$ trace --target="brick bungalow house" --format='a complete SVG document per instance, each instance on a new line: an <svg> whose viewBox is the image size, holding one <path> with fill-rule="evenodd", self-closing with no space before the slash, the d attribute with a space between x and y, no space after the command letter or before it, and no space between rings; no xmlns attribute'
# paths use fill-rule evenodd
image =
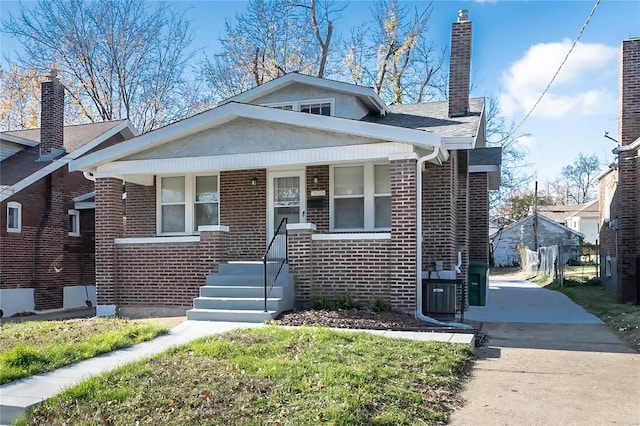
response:
<svg viewBox="0 0 640 426"><path fill-rule="evenodd" d="M42 84L41 128L0 132L0 308L5 317L17 313L86 306L87 301L95 304L95 276L93 252L94 224L94 182L86 178L82 172L68 172L68 163L88 153L111 145L137 135L127 120L70 126L64 126L64 87L52 73Z"/></svg>
<svg viewBox="0 0 640 426"><path fill-rule="evenodd" d="M190 307L187 318L210 319L262 320L294 305L308 305L312 296L346 293L360 301L383 298L395 309L422 315L422 277L434 273L440 277L465 279L469 260L488 261L488 190L499 185L499 162L482 160L496 157L496 148L485 148L485 121L484 98L469 99L471 24L464 10L453 25L449 102L388 106L371 88L291 73L234 97L205 112L74 161L70 168L93 174L96 180L96 264L98 315L166 308L183 312ZM273 307L262 317L262 264L251 266L250 261L260 261L271 241L288 249L288 265L277 296L268 295L270 307L282 298L291 302L286 306ZM287 237L273 237L282 219L288 218ZM121 198L123 182L126 190L126 211ZM494 150L494 155L479 155L484 150ZM255 277L255 286L246 284Z"/></svg>
<svg viewBox="0 0 640 426"><path fill-rule="evenodd" d="M618 156L614 167L609 168L599 175L600 217L600 241L601 275L603 284L617 292L618 298L621 302L634 302L640 305L640 115L640 37L622 41L620 53L619 133L618 138L618 147L612 151Z"/></svg>

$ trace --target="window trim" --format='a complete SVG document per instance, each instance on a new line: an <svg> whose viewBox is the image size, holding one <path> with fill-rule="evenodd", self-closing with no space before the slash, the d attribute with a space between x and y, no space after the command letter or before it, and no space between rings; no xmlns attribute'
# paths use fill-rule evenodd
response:
<svg viewBox="0 0 640 426"><path fill-rule="evenodd" d="M8 233L21 233L22 223L22 204L18 202L12 201L7 203L7 209L6 228ZM9 227L9 211L14 208L17 212L16 216L17 222L17 227Z"/></svg>
<svg viewBox="0 0 640 426"><path fill-rule="evenodd" d="M218 199L217 203L218 213L218 225L220 225L220 177L219 172L214 172L210 173L182 174L176 174L156 175L156 235L161 236L172 236L199 235L201 231L195 230L195 207L197 203L195 199L196 189L196 178L203 176L213 176L217 177L217 185ZM184 204L185 208L185 232L162 232L162 204L161 200L162 178L169 178L172 177L184 177L185 185L185 199ZM165 205L182 205L183 203L170 203Z"/></svg>
<svg viewBox="0 0 640 426"><path fill-rule="evenodd" d="M68 236L78 237L81 236L80 229L80 214L79 210L74 209L70 209L69 211L68 209L68 215L70 218L73 217L75 218L73 229L68 230Z"/></svg>
<svg viewBox="0 0 640 426"><path fill-rule="evenodd" d="M290 101L267 103L261 105L272 108L277 107L287 106L292 105L292 111L300 112L300 105L315 104L330 103L330 115L331 117L335 116L335 98L322 98L318 99L308 99L296 101Z"/></svg>
<svg viewBox="0 0 640 426"><path fill-rule="evenodd" d="M375 166L382 165L390 165L389 161L374 161L376 162L354 163L347 163L330 166L329 175L329 212L330 232L350 232L354 233L363 232L390 232L392 227L375 227L375 201L376 197L391 197L391 194L375 194ZM335 179L334 168L347 167L363 166L364 190L363 198L364 198L364 228L335 228L335 201L336 197L334 193ZM355 198L357 197L337 196L338 199L343 198Z"/></svg>

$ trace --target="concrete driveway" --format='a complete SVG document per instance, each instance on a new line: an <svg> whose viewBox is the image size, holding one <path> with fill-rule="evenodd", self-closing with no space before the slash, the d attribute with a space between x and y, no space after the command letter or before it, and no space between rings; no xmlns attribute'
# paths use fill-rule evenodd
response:
<svg viewBox="0 0 640 426"><path fill-rule="evenodd" d="M483 322L483 331L488 332L488 342L476 351L477 358L472 375L462 395L466 402L465 406L451 415L451 425L640 425L640 355L632 350L597 319L560 293L544 289L525 281L511 280L491 280L486 307L472 307L464 317Z"/></svg>

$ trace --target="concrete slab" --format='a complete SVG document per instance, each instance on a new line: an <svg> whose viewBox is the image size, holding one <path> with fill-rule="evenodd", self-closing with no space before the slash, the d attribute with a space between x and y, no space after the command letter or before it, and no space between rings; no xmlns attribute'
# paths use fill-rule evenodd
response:
<svg viewBox="0 0 640 426"><path fill-rule="evenodd" d="M602 324L599 319L571 301L568 297L559 292L543 288L527 281L519 280L496 280L492 279L489 283L487 302L486 306L471 306L465 314L465 319L486 322L507 322L571 324Z"/></svg>

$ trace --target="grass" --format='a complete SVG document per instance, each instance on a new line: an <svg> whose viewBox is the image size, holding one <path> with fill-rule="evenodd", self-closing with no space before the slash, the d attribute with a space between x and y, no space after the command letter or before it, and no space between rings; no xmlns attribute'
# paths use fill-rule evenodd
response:
<svg viewBox="0 0 640 426"><path fill-rule="evenodd" d="M166 327L151 323L116 319L90 319L92 320L58 321L31 321L19 323L4 323L0 328L0 385L36 374L53 370L69 364L121 348L128 347L167 332Z"/></svg>
<svg viewBox="0 0 640 426"><path fill-rule="evenodd" d="M44 402L17 421L17 425L93 425L98 424L121 425L147 424L186 425L296 425L319 424L342 425L387 425L444 424L453 408L459 403L458 393L473 356L468 347L443 343L390 339L366 333L332 331L321 327L284 328L270 326L259 329L239 330L198 340L149 359L127 365L83 382Z"/></svg>
<svg viewBox="0 0 640 426"><path fill-rule="evenodd" d="M600 285L589 283L583 283L576 280L566 279L564 283L564 287L560 287L556 282L545 287L562 292L589 312L601 319L611 330L619 336L631 347L640 352L640 306L629 304L618 303L615 295L605 288Z"/></svg>

